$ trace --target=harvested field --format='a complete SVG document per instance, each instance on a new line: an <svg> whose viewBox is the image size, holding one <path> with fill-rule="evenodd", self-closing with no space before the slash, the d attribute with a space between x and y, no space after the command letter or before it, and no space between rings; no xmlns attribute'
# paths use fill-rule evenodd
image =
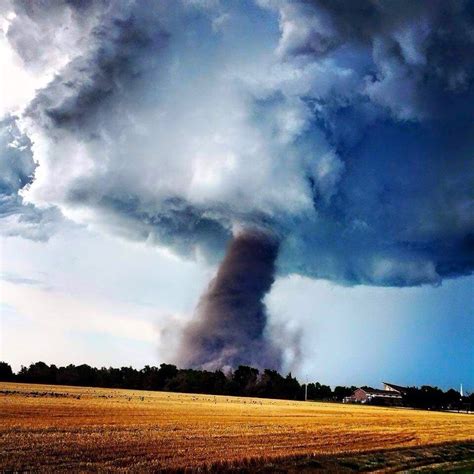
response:
<svg viewBox="0 0 474 474"><path fill-rule="evenodd" d="M227 468L258 470L270 465L273 470L279 465L289 470L300 462L300 469L318 470L330 459L349 459L345 470L365 470L353 460L360 454L369 460L363 466L370 466L371 456L380 460L377 469L384 466L380 459L387 459L395 470L393 453L407 451L416 457L416 466L423 466L423 449L431 453L432 462L441 465L454 459L468 463L474 458L474 419L473 415L318 403L126 390L0 383L0 470L119 470L148 471L189 467L216 470Z"/></svg>

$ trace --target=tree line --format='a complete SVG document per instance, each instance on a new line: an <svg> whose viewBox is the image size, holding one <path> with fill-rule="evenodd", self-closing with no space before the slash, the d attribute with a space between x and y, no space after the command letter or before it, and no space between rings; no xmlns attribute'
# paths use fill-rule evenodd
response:
<svg viewBox="0 0 474 474"><path fill-rule="evenodd" d="M0 381L9 381L63 385L166 391L189 393L244 396L296 400L305 400L305 386L289 373L285 378L275 370L265 369L261 373L258 369L246 366L240 366L232 372L212 371L189 369L179 369L174 365L162 363L159 367L147 366L140 370L129 367L114 368L110 367L95 368L85 364L59 367L41 362L36 362L27 367L22 366L18 373L14 373L8 363L0 361ZM404 399L406 405L419 408L440 409L452 408L461 402L460 393L452 389L445 392L435 386L410 387ZM333 391L330 386L314 382L307 385L307 396L308 400L340 401L353 393L356 387L336 386ZM474 403L474 393L463 399L463 403Z"/></svg>

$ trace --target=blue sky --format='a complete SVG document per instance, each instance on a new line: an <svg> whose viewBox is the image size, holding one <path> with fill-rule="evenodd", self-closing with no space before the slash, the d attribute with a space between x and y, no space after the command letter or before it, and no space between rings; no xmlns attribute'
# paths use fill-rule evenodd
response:
<svg viewBox="0 0 474 474"><path fill-rule="evenodd" d="M221 0L128 0L121 2L53 2L42 5L8 0L0 8L0 111L1 357L17 366L41 359L54 363L85 362L96 365L144 364L175 360L183 336L197 320L204 332L215 331L211 345L223 353L208 355L213 366L228 353L251 354L257 366L264 358L254 347L275 350L275 367L283 360L282 369L330 383L378 385L383 378L401 384L473 385L474 186L472 101L474 97L474 8L472 2L436 2L259 0L240 2ZM194 309L214 276L230 242L250 233L278 242L275 282L269 294L254 295L255 324L239 325L239 315L225 310L218 330ZM253 281L251 264L245 282Z"/></svg>

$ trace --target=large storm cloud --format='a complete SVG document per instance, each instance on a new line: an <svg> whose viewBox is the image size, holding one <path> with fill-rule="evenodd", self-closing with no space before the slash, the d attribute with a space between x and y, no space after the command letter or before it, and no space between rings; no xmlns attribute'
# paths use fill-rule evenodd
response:
<svg viewBox="0 0 474 474"><path fill-rule="evenodd" d="M32 73L49 79L19 113L20 130L31 143L32 159L39 164L22 195L30 206L58 208L70 220L98 225L127 238L146 241L167 247L189 259L201 255L213 262L220 260L236 228L259 229L277 235L281 245L276 267L280 273L297 273L340 283L403 286L440 283L442 279L471 273L474 266L473 179L472 152L474 139L472 113L473 83L474 9L471 2L328 1L261 0L256 2L182 1L152 1L104 2L13 2L4 7L6 41Z"/></svg>

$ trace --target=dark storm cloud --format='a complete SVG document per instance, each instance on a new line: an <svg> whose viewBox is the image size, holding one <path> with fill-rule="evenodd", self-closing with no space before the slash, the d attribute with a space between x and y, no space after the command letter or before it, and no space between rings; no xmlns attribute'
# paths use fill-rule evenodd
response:
<svg viewBox="0 0 474 474"><path fill-rule="evenodd" d="M341 147L345 156L345 172L339 186L339 192L328 207L321 209L318 220L321 231L310 233L307 223L295 241L301 249L296 246L289 250L292 254L300 253L301 268L302 273L330 278L333 273L341 275L341 281L396 286L416 285L427 282L440 283L442 278L471 274L474 262L474 249L472 245L474 205L474 173L471 160L471 150L474 145L472 126L460 120L452 122L432 122L425 125L381 123L372 124L372 134L361 139L354 147ZM336 251L339 257L328 261L327 256ZM318 267L328 272L325 276L318 272Z"/></svg>
<svg viewBox="0 0 474 474"><path fill-rule="evenodd" d="M224 367L233 368L243 364L255 367L280 369L282 358L280 351L274 346L265 333L267 322L266 308L263 299L272 286L275 276L275 264L278 248L278 241L273 237L257 231L244 231L236 236L231 242L216 275L199 302L194 319L185 329L181 343L178 363L185 367L202 367L209 370L216 370Z"/></svg>
<svg viewBox="0 0 474 474"><path fill-rule="evenodd" d="M56 209L50 209L40 210L31 204L25 203L20 192L33 182L36 167L31 150L31 142L27 136L21 133L16 122L18 117L8 116L0 121L0 232L5 235L18 235L35 240L46 240L54 232L56 224L61 219L60 214Z"/></svg>
<svg viewBox="0 0 474 474"><path fill-rule="evenodd" d="M283 250L288 256L281 261L298 266L301 273L326 278L339 274L338 281L397 286L438 283L445 277L471 274L474 262L472 239L474 232L474 170L472 164L473 77L474 73L474 4L470 2L429 2L365 1L346 2L322 1L268 2L279 11L282 36L278 50L284 60L303 70L310 65L331 62L332 67L351 72L351 87L337 88L337 80L332 94L322 95L316 86L305 97L314 104L318 127L322 126L345 166L337 194L328 206L322 207L318 193L314 193L315 205L319 212L313 223L304 222Z"/></svg>
<svg viewBox="0 0 474 474"><path fill-rule="evenodd" d="M55 67L54 79L37 93L23 118L38 150L34 158L46 165L44 178L33 182L27 194L32 202L57 205L64 210L83 210L88 219L124 236L164 245L187 257L202 253L213 262L219 259L235 227L263 228L279 237L281 244L277 265L280 273L297 273L347 284L402 286L439 283L445 278L468 274L473 270L474 201L473 138L472 130L474 14L473 2L329 1L259 0L258 5L233 2L45 2L41 8L29 2L14 2L16 15L6 35L29 69Z"/></svg>
<svg viewBox="0 0 474 474"><path fill-rule="evenodd" d="M404 119L431 118L453 112L453 99L462 107L463 103L458 94L465 92L470 88L474 69L473 46L474 4L469 1L447 2L440 0L431 1L417 0L411 2L391 1L357 0L352 2L323 0L274 3L281 6L283 37L279 50L286 57L304 56L318 60L329 56L345 62L344 55L358 54L362 51L367 50L370 61L363 70L361 79L366 80L366 92L372 101L389 108L395 116Z"/></svg>
<svg viewBox="0 0 474 474"><path fill-rule="evenodd" d="M71 190L69 201L73 206L77 204L82 206L86 203L91 206L98 207L102 218L108 222L118 232L130 239L165 245L179 254L189 258L193 258L193 249L198 248L209 262L217 263L225 252L226 243L232 235L227 226L223 225L224 217L220 219L207 217L208 211L191 206L184 200L177 198L169 198L160 203L159 208L155 206L148 207L143 205L138 196L125 195L120 193L100 197L99 201L94 200L94 193L86 194L84 190L87 186L81 186L79 190Z"/></svg>
<svg viewBox="0 0 474 474"><path fill-rule="evenodd" d="M144 75L149 74L158 67L160 51L166 44L167 34L161 30L156 17L147 15L145 10L128 11L124 4L124 10L116 12L104 3L98 14L100 19L91 29L88 40L91 44L89 54L80 56L71 61L49 85L46 89L40 92L27 110L27 115L52 130L56 128L74 130L88 139L94 138L96 130L100 131L101 122L108 120L108 113L119 112L114 106L126 93L131 93L138 88ZM148 98L145 92L140 96L133 95L134 100L144 101Z"/></svg>

